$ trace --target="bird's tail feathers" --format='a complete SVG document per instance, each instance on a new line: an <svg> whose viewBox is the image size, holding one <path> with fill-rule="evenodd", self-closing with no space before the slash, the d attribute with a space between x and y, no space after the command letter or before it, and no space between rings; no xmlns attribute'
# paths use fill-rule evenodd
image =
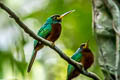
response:
<svg viewBox="0 0 120 80"><path fill-rule="evenodd" d="M37 50L35 50L34 49L33 54L28 67L27 72L30 72L31 69L34 61L37 54Z"/></svg>
<svg viewBox="0 0 120 80"><path fill-rule="evenodd" d="M27 71L28 72L30 72L31 69L35 59L37 54L37 51L42 48L43 46L42 44L39 48L40 49L37 48L36 48L33 50L33 54L30 61Z"/></svg>

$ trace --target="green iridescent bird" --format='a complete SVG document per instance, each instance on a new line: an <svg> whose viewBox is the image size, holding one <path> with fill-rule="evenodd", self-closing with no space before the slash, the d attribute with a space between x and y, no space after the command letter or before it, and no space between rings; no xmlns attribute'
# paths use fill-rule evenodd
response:
<svg viewBox="0 0 120 80"><path fill-rule="evenodd" d="M94 61L94 57L91 51L88 47L88 41L87 43L83 43L80 47L79 49L78 47L78 49L73 55L71 58L76 61L81 63L86 71L90 66L91 66ZM68 65L67 76L67 80L71 80L76 77L80 74L80 72L70 64Z"/></svg>
<svg viewBox="0 0 120 80"><path fill-rule="evenodd" d="M54 45L54 43L59 37L61 33L61 19L68 14L73 12L75 10L70 10L72 11L69 11L61 15L54 15L48 18L46 22L40 29L41 30L39 30L37 35L45 39L51 41ZM44 44L40 42L39 42L36 40L34 40L34 48L32 57L29 64L27 72L30 72L31 68L36 56L38 49L39 51L42 47L43 49Z"/></svg>

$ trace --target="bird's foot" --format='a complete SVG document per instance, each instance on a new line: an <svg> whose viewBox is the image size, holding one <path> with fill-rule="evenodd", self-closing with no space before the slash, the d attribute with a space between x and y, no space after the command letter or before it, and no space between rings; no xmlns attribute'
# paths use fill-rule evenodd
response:
<svg viewBox="0 0 120 80"><path fill-rule="evenodd" d="M89 72L83 68L82 67L82 71L85 73Z"/></svg>
<svg viewBox="0 0 120 80"><path fill-rule="evenodd" d="M87 69L86 71L82 63L79 63L81 66L82 71L85 73L87 72Z"/></svg>
<svg viewBox="0 0 120 80"><path fill-rule="evenodd" d="M83 68L83 64L81 63L79 63L80 67Z"/></svg>
<svg viewBox="0 0 120 80"><path fill-rule="evenodd" d="M50 42L52 46L55 46L55 43L54 42Z"/></svg>

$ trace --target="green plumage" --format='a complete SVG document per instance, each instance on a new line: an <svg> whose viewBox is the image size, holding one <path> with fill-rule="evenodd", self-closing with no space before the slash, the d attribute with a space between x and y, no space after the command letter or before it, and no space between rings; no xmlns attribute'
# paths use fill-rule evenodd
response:
<svg viewBox="0 0 120 80"><path fill-rule="evenodd" d="M79 62L80 62L81 58L82 58L81 49L79 47L78 49L71 58L76 61ZM70 63L68 66L67 74L68 72L67 76L70 76L71 74L75 69Z"/></svg>
<svg viewBox="0 0 120 80"><path fill-rule="evenodd" d="M53 20L53 17L49 17L46 22L40 29L37 34L39 36L43 38L47 38L52 30L52 24L60 23L62 21L57 20ZM37 40L34 40L34 46L35 48L38 42Z"/></svg>
<svg viewBox="0 0 120 80"><path fill-rule="evenodd" d="M40 29L37 34L38 35L43 38L47 38L47 37L50 33L52 29L51 23L50 25L47 21L47 23L43 25ZM38 42L37 40L34 40L34 46L35 48Z"/></svg>
<svg viewBox="0 0 120 80"><path fill-rule="evenodd" d="M94 61L94 57L91 51L88 47L88 42L86 43L81 44L80 48L78 48L78 49L71 58L76 61L82 64L84 69L86 70L91 66ZM70 64L68 65L67 76L67 80L71 80L79 75L80 73L77 69Z"/></svg>
<svg viewBox="0 0 120 80"><path fill-rule="evenodd" d="M47 39L49 36L52 36L48 39L49 41L54 40L54 41L57 39L60 34L54 37L55 34L57 34L55 33L55 34L51 34L54 31L55 32L55 30L58 28L59 28L57 25L56 26L54 26L54 28L53 27L52 25L54 25L54 24L61 24L61 20L57 20L56 17L59 17L59 15L54 15L54 16L52 16L47 19L46 23L40 29L37 34L39 36L45 39ZM35 57L36 57L37 51L43 47L43 44L40 42L37 41L37 40L34 40L34 49L33 52L29 66L28 66L28 73L31 70L32 64L33 64ZM51 38L55 38L55 39L51 39ZM62 31L60 30L59 33ZM56 27L56 29L54 29ZM60 27L61 27L61 26ZM58 33L58 32L57 32Z"/></svg>
<svg viewBox="0 0 120 80"><path fill-rule="evenodd" d="M72 10L70 11L69 11L61 15L54 15L48 18L46 22L40 29L41 30L39 30L37 35L43 38L52 42L53 42L54 45L54 43L59 37L61 33L61 24L62 18L70 13L74 12L76 10ZM30 72L31 68L37 54L37 51L41 49L42 47L43 49L44 44L41 42L36 41L38 40L34 40L34 47L33 54L30 61L27 72Z"/></svg>

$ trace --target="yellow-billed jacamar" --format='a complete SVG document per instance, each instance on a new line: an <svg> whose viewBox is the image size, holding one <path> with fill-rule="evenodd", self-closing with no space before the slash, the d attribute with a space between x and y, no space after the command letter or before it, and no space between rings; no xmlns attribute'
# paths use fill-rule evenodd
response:
<svg viewBox="0 0 120 80"><path fill-rule="evenodd" d="M80 47L79 49L78 47L78 49L73 55L71 58L76 61L81 63L84 69L86 70L91 66L94 61L94 57L91 51L88 47L88 41L87 43L83 43ZM68 65L67 74L67 80L71 80L79 75L80 73L77 69L70 64Z"/></svg>
<svg viewBox="0 0 120 80"><path fill-rule="evenodd" d="M68 14L74 11L75 10L70 10L72 11L69 11L61 15L54 15L48 18L46 22L40 29L41 30L39 30L37 35L45 39L50 41L54 44L55 41L59 38L61 31L61 19ZM42 47L43 49L44 44L41 42L36 41L38 40L34 40L34 48L32 57L29 64L28 69L27 71L30 72L31 68L36 56L38 49L39 51Z"/></svg>

